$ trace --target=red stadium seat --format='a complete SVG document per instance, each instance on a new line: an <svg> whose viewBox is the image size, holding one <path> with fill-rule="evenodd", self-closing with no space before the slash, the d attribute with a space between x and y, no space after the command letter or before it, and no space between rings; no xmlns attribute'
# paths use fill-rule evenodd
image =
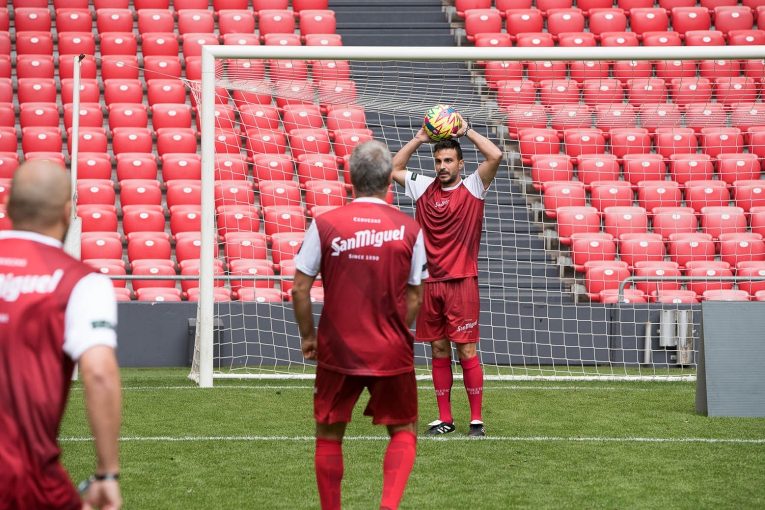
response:
<svg viewBox="0 0 765 510"><path fill-rule="evenodd" d="M733 78L738 77L741 71L741 63L737 60L702 60L699 64L699 71L701 76L715 81L718 78Z"/></svg>
<svg viewBox="0 0 765 510"><path fill-rule="evenodd" d="M718 103L708 103L704 104L690 104L685 107L685 122L686 126L693 129L698 133L705 127L723 127L727 125L727 114L725 111L724 106Z"/></svg>
<svg viewBox="0 0 765 510"><path fill-rule="evenodd" d="M588 23L589 30L594 34L599 35L605 32L625 32L627 27L627 18L623 9L611 8L612 4L605 8L597 8L589 10ZM583 9L577 1L577 6Z"/></svg>
<svg viewBox="0 0 765 510"><path fill-rule="evenodd" d="M712 92L712 87L710 81L705 78L673 78L671 82L671 93L674 104L685 105L695 103L707 103L711 102Z"/></svg>
<svg viewBox="0 0 765 510"><path fill-rule="evenodd" d="M650 8L633 8L629 10L630 16L630 27L632 31L638 34L642 34L646 32L668 31L669 19L666 9L658 8L648 7Z"/></svg>
<svg viewBox="0 0 765 510"><path fill-rule="evenodd" d="M656 301L657 303L668 304L691 304L698 303L698 299L695 292L688 290L677 290L673 291L667 290L660 290L657 294Z"/></svg>
<svg viewBox="0 0 765 510"><path fill-rule="evenodd" d="M93 179L79 179L77 182L77 205L88 204L114 205L116 196L113 183L109 180Z"/></svg>
<svg viewBox="0 0 765 510"><path fill-rule="evenodd" d="M533 32L531 33L524 33L518 34L516 41L516 47L552 47L556 45L552 34L545 32Z"/></svg>
<svg viewBox="0 0 765 510"><path fill-rule="evenodd" d="M468 41L473 42L476 34L485 33L498 33L502 31L502 19L498 10L494 9L471 9L465 12L465 30Z"/></svg>
<svg viewBox="0 0 765 510"><path fill-rule="evenodd" d="M752 233L757 233L765 236L765 208L761 207L752 207L749 212L749 220Z"/></svg>
<svg viewBox="0 0 765 510"><path fill-rule="evenodd" d="M101 102L99 85L96 79L83 79L80 83L80 98L81 104L86 103L92 104ZM61 79L61 100L65 107L73 102L73 79ZM46 97L52 97L55 101L55 90L52 91L48 90L49 82L41 83L42 89L34 86L30 92L35 91L39 92ZM21 97L21 88L22 86L20 82L19 87L19 97ZM40 102L42 99L38 99Z"/></svg>
<svg viewBox="0 0 765 510"><path fill-rule="evenodd" d="M26 78L18 78L17 98L19 103L33 102L38 103L55 103L57 98L56 95L56 85L54 79ZM2 102L11 102L5 100Z"/></svg>
<svg viewBox="0 0 765 510"><path fill-rule="evenodd" d="M671 260L678 263L681 270L694 261L713 261L715 254L715 245L710 234L691 232L684 233L678 232L669 235L668 253Z"/></svg>
<svg viewBox="0 0 765 510"><path fill-rule="evenodd" d="M649 103L664 103L667 99L667 90L663 80L656 78L651 78L641 79L632 79L627 81L627 98L629 103L637 106Z"/></svg>
<svg viewBox="0 0 765 510"><path fill-rule="evenodd" d="M102 57L101 62L101 76L103 80L120 79L127 79L134 80L139 78L139 70L137 57L130 55L107 55Z"/></svg>
<svg viewBox="0 0 765 510"><path fill-rule="evenodd" d="M140 103L112 103L108 105L109 119L109 127L112 129L120 127L135 127L146 128L148 124L148 115L146 107Z"/></svg>
<svg viewBox="0 0 765 510"><path fill-rule="evenodd" d="M675 7L671 9L672 15L672 25L674 30L682 34L693 31L709 30L711 25L711 18L708 8L695 7Z"/></svg>
<svg viewBox="0 0 765 510"><path fill-rule="evenodd" d="M627 233L621 235L619 243L619 249L620 259L628 264L630 268L635 267L638 263L651 262L660 262L664 260L665 252L664 243L660 234L650 233Z"/></svg>
<svg viewBox="0 0 765 510"><path fill-rule="evenodd" d="M100 34L100 41L99 48L103 56L110 55L136 55L137 51L137 40L132 32L125 33L121 32L107 32Z"/></svg>
<svg viewBox="0 0 765 510"><path fill-rule="evenodd" d="M0 127L0 151L7 153L16 153L18 146L18 140L15 128L11 127Z"/></svg>
<svg viewBox="0 0 765 510"><path fill-rule="evenodd" d="M200 257L201 245L201 234L196 232L186 232L176 235L175 256L179 264L183 264L187 261L194 260L198 260Z"/></svg>
<svg viewBox="0 0 765 510"><path fill-rule="evenodd" d="M584 131L583 135L586 140L576 142L576 146L581 146L582 150L587 150L587 143L594 147L597 146L595 133L601 133L599 129L589 129L592 123L592 112L589 106L580 104L570 103L568 104L561 104L550 107L550 127L557 130L563 131L566 133ZM567 153L571 154L568 147L566 147ZM604 147L605 141L604 142L598 146ZM570 143L574 144L574 140L570 139ZM600 152L604 151L601 147Z"/></svg>
<svg viewBox="0 0 765 510"><path fill-rule="evenodd" d="M209 33L187 33L181 35L182 47L182 52L185 58L195 56L201 56L201 48L205 45L218 45L220 42L216 35Z"/></svg>
<svg viewBox="0 0 765 510"><path fill-rule="evenodd" d="M685 38L686 46L701 46L722 45L726 45L725 37L723 33L719 31L707 30L692 30L685 33Z"/></svg>
<svg viewBox="0 0 765 510"><path fill-rule="evenodd" d="M281 233L274 233L271 237L271 252L274 266L278 268L285 261L294 259L300 249L304 236L304 232L283 232Z"/></svg>
<svg viewBox="0 0 765 510"><path fill-rule="evenodd" d="M328 110L326 119L327 125L327 129L332 132L342 129L366 129L366 117L363 107L355 105L344 105L340 106L332 107ZM316 110L307 110L307 115L301 115L298 109L298 113L302 118L309 117L307 118L315 117ZM287 110L285 110L285 121L287 117ZM316 122L313 118L310 122ZM298 123L295 123L296 128Z"/></svg>
<svg viewBox="0 0 765 510"><path fill-rule="evenodd" d="M512 36L506 33L500 33L486 33L476 34L474 44L477 47L512 47Z"/></svg>
<svg viewBox="0 0 765 510"><path fill-rule="evenodd" d="M250 205L225 205L217 208L217 218L218 235L222 238L230 232L258 232L260 225L260 216L258 207Z"/></svg>
<svg viewBox="0 0 765 510"><path fill-rule="evenodd" d="M536 99L536 85L530 80L509 80L497 82L497 102L502 109L517 104L533 104Z"/></svg>
<svg viewBox="0 0 765 510"><path fill-rule="evenodd" d="M670 174L675 181L682 185L692 180L708 180L712 178L714 167L712 160L708 155L695 153L685 154L674 154L670 155Z"/></svg>
<svg viewBox="0 0 765 510"><path fill-rule="evenodd" d="M56 103L20 103L19 122L22 128L34 126L55 127L59 127L59 112ZM13 109L11 104L11 114L13 115ZM11 126L15 126L15 122Z"/></svg>
<svg viewBox="0 0 765 510"><path fill-rule="evenodd" d="M737 103L732 105L732 109L730 119L731 125L745 131L752 127L757 128L765 125L765 108L762 103Z"/></svg>
<svg viewBox="0 0 765 510"><path fill-rule="evenodd" d="M698 149L698 142L692 128L657 128L655 136L655 141L656 151L665 158L669 158L671 155L682 154L688 154L693 155Z"/></svg>
<svg viewBox="0 0 765 510"><path fill-rule="evenodd" d="M681 35L677 32L673 31L649 31L642 34L643 46L678 46L682 45Z"/></svg>
<svg viewBox="0 0 765 510"><path fill-rule="evenodd" d="M739 128L715 127L709 128L702 128L699 139L702 152L712 157L716 157L721 153L729 153L742 152L743 144L743 136Z"/></svg>
<svg viewBox="0 0 765 510"><path fill-rule="evenodd" d="M272 105L248 104L239 109L240 122L242 129L246 131L251 129L258 130L262 130L275 131L279 129L280 118L278 109Z"/></svg>
<svg viewBox="0 0 765 510"><path fill-rule="evenodd" d="M721 234L734 233L738 233L746 231L747 226L746 217L743 210L739 207L719 207L710 206L701 209L701 223L702 229L705 233L709 233L715 239L719 238Z"/></svg>
<svg viewBox="0 0 765 510"><path fill-rule="evenodd" d="M275 280L267 277L273 277L275 273L271 262L263 259L236 259L231 261L229 272L231 276L260 277L265 278L256 280L252 279L231 280L231 285L232 291L236 294L245 289L275 289Z"/></svg>
<svg viewBox="0 0 765 510"><path fill-rule="evenodd" d="M564 133L564 145L566 154L575 158L583 154L600 154L604 153L606 144L604 134L598 129L590 129L567 129Z"/></svg>
<svg viewBox="0 0 765 510"><path fill-rule="evenodd" d="M720 259L734 267L741 263L750 262L761 262L765 261L765 242L760 234L747 232L741 233L720 234Z"/></svg>
<svg viewBox="0 0 765 510"><path fill-rule="evenodd" d="M259 186L260 205L264 207L279 206L301 206L301 195L300 188L297 182L291 180L279 181L262 181Z"/></svg>
<svg viewBox="0 0 765 510"><path fill-rule="evenodd" d="M254 34L256 27L254 13L246 9L227 9L219 11L218 28L221 35L232 34Z"/></svg>
<svg viewBox="0 0 765 510"><path fill-rule="evenodd" d="M171 247L168 234L164 232L133 232L127 235L128 242L127 247L128 258L131 263L136 260L141 259L170 259L171 251Z"/></svg>
<svg viewBox="0 0 765 510"><path fill-rule="evenodd" d="M78 207L77 214L82 220L82 232L105 232L109 231L113 232L117 232L117 217L114 205L90 204L84 204Z"/></svg>
<svg viewBox="0 0 765 510"><path fill-rule="evenodd" d="M528 128L519 130L518 137L520 153L525 161L530 161L531 155L548 154L558 154L560 151L560 141L556 130L548 129L534 129Z"/></svg>
<svg viewBox="0 0 765 510"><path fill-rule="evenodd" d="M619 239L623 234L646 233L648 224L646 211L641 207L636 207L607 207L604 211L604 231Z"/></svg>
<svg viewBox="0 0 765 510"><path fill-rule="evenodd" d="M647 297L642 291L635 289L624 289L623 291L621 303L648 303ZM604 289L599 294L599 302L606 304L611 304L620 302L618 289Z"/></svg>
<svg viewBox="0 0 765 510"><path fill-rule="evenodd" d="M191 107L185 104L156 103L151 106L152 118L152 126L155 131L164 128L191 128Z"/></svg>
<svg viewBox="0 0 765 510"><path fill-rule="evenodd" d="M665 162L660 154L626 154L623 156L624 174L625 179L635 187L641 181L655 181L664 180L666 173L666 167Z"/></svg>
<svg viewBox="0 0 765 510"><path fill-rule="evenodd" d="M697 62L692 60L661 60L656 62L655 67L656 76L670 83L672 87L671 91L674 98L678 93L678 88L685 90L683 98L690 99L685 96L693 95L693 91L686 90L692 86L696 86L697 78ZM677 83L672 81L678 79Z"/></svg>
<svg viewBox="0 0 765 510"><path fill-rule="evenodd" d="M593 207L586 206L582 207L564 207L558 208L556 212L558 231L558 238L561 244L570 246L573 234L586 233L594 233L600 231L600 217L597 210Z"/></svg>
<svg viewBox="0 0 765 510"><path fill-rule="evenodd" d="M157 179L157 162L154 156L148 153L124 153L116 155L117 166L116 170L117 180L121 181L125 179ZM111 165L109 165L110 169L111 174Z"/></svg>
<svg viewBox="0 0 765 510"><path fill-rule="evenodd" d="M213 298L214 302L218 303L223 302L227 302L231 301L233 297L231 292L228 288L222 287L213 287ZM186 291L187 295L188 302L195 302L199 301L200 291L199 287L191 287ZM222 275L222 269L221 272Z"/></svg>
<svg viewBox="0 0 765 510"><path fill-rule="evenodd" d="M347 199L345 186L341 183L337 181L317 180L312 180L305 183L306 193L305 199L307 209L312 215L312 210L318 206L338 206L345 205Z"/></svg>
<svg viewBox="0 0 765 510"><path fill-rule="evenodd" d="M296 25L295 18L291 12L287 10L277 9L265 9L258 11L259 32L263 40L267 34L291 34L295 32Z"/></svg>
<svg viewBox="0 0 765 510"><path fill-rule="evenodd" d="M631 32L603 32L600 34L601 46L608 47L624 47L639 46L638 34Z"/></svg>
<svg viewBox="0 0 765 510"><path fill-rule="evenodd" d="M248 173L248 166L245 156L241 154L216 154L215 159L215 180L243 180L247 179ZM165 155L168 157L174 156L172 155Z"/></svg>
<svg viewBox="0 0 765 510"><path fill-rule="evenodd" d="M45 55L18 55L16 63L16 74L18 78L37 78L52 79L54 76L54 67L53 56Z"/></svg>
<svg viewBox="0 0 765 510"><path fill-rule="evenodd" d="M618 104L622 103L624 96L623 86L619 80L613 79L605 78L603 79L589 79L584 81L582 89L584 102L589 105L608 104Z"/></svg>
<svg viewBox="0 0 765 510"><path fill-rule="evenodd" d="M733 189L733 196L736 206L742 208L747 214L752 207L761 207L765 206L765 181L757 179L755 180L738 180L734 182Z"/></svg>
<svg viewBox="0 0 765 510"><path fill-rule="evenodd" d="M298 206L271 206L263 209L264 217L264 232L269 236L275 233L282 232L304 232L306 228L306 219L302 207Z"/></svg>
<svg viewBox="0 0 765 510"><path fill-rule="evenodd" d="M754 24L754 17L751 8L746 6L718 6L714 8L714 19L715 29L727 33L733 30L750 30Z"/></svg>
<svg viewBox="0 0 765 510"><path fill-rule="evenodd" d="M99 34L103 34L109 32L116 32L129 33L133 31L133 13L130 9L114 8L104 8L96 11L96 24Z"/></svg>
<svg viewBox="0 0 765 510"><path fill-rule="evenodd" d="M614 181L618 180L620 169L618 159L612 154L581 154L577 156L577 175L579 180L588 186L597 181Z"/></svg>
<svg viewBox="0 0 765 510"><path fill-rule="evenodd" d="M543 202L546 216L552 218L556 218L556 210L561 207L577 206L581 207L586 205L585 187L581 182L575 181L552 181L545 184L544 189Z"/></svg>
<svg viewBox="0 0 765 510"><path fill-rule="evenodd" d="M765 44L765 30L757 29L758 30L748 29L734 29L727 32L729 46L730 45L761 45Z"/></svg>
<svg viewBox="0 0 765 510"><path fill-rule="evenodd" d="M266 46L301 46L301 39L299 35L294 33L270 33L265 35L263 41Z"/></svg>
<svg viewBox="0 0 765 510"><path fill-rule="evenodd" d="M238 298L242 301L249 301L261 303L274 302L279 302L283 301L281 292L277 289L247 288L240 289Z"/></svg>
<svg viewBox="0 0 765 510"><path fill-rule="evenodd" d="M687 282L687 288L701 295L710 290L731 290L734 282L718 280L721 277L728 277L732 276L732 271L728 268L728 264L724 262L706 261L694 261L688 263L688 268L685 276L709 278L708 280L702 281L693 281Z"/></svg>
<svg viewBox="0 0 765 510"><path fill-rule="evenodd" d="M138 104L143 102L143 84L137 79L111 79L104 82L104 99L107 106L113 103L131 103Z"/></svg>
<svg viewBox="0 0 765 510"><path fill-rule="evenodd" d="M714 81L714 91L718 102L727 105L731 105L735 103L751 103L755 101L758 93L756 83L752 78L739 76L737 77L730 77L716 78Z"/></svg>
<svg viewBox="0 0 765 510"><path fill-rule="evenodd" d="M196 153L197 149L197 141L196 132L190 128L165 128L157 130L157 153L161 156L167 153Z"/></svg>
<svg viewBox="0 0 765 510"><path fill-rule="evenodd" d="M637 200L638 205L650 213L656 208L671 207L679 207L682 199L682 193L677 182L671 181L652 181L641 181L638 183Z"/></svg>
<svg viewBox="0 0 765 510"><path fill-rule="evenodd" d="M132 232L164 232L165 228L165 217L162 206L140 205L133 206L122 206L122 224L123 230L126 235Z"/></svg>
<svg viewBox="0 0 765 510"><path fill-rule="evenodd" d="M544 18L543 14L539 9L510 9L506 11L506 30L509 35L516 36L521 33L536 32L542 32L544 27Z"/></svg>
<svg viewBox="0 0 765 510"><path fill-rule="evenodd" d="M618 181L595 181L591 183L591 197L590 201L592 206L602 213L609 207L630 207L633 203L633 192L630 183L623 181Z"/></svg>
<svg viewBox="0 0 765 510"><path fill-rule="evenodd" d="M305 46L343 46L341 34L309 34L305 36Z"/></svg>
<svg viewBox="0 0 765 510"><path fill-rule="evenodd" d="M536 189L542 189L545 183L556 181L572 181L574 176L574 167L570 156L559 154L544 154L531 156L531 176L533 184Z"/></svg>
<svg viewBox="0 0 765 510"><path fill-rule="evenodd" d="M507 115L507 126L511 137L517 137L518 131L525 128L546 128L548 124L547 110L541 104L520 104L508 106L505 112ZM556 112L559 116L561 112Z"/></svg>
<svg viewBox="0 0 765 510"><path fill-rule="evenodd" d="M16 33L16 41L15 48L18 55L30 54L41 55L53 55L53 41L51 32L39 31L23 31Z"/></svg>
<svg viewBox="0 0 765 510"><path fill-rule="evenodd" d="M78 143L80 148L78 149L84 152L97 152L106 153L107 149L107 137L104 128L100 127L84 127L79 130ZM67 132L67 148L70 153L72 152L72 143L73 137L71 128Z"/></svg>
<svg viewBox="0 0 765 510"><path fill-rule="evenodd" d="M350 65L348 61L342 60L329 61L321 60L319 61L313 61L311 65L313 79L318 82L327 81L347 81L351 79Z"/></svg>
<svg viewBox="0 0 765 510"><path fill-rule="evenodd" d="M335 155L339 158L342 158L347 155L350 155L355 147L360 144L369 141L373 140L373 134L371 130L365 129L341 129L334 132L334 140L333 147ZM294 146L293 148L293 156L294 154Z"/></svg>
<svg viewBox="0 0 765 510"><path fill-rule="evenodd" d="M608 62L596 61L574 61L569 63L570 78L580 83L588 80L601 81L609 79L610 71L610 65ZM604 103L609 101L603 100Z"/></svg>
<svg viewBox="0 0 765 510"><path fill-rule="evenodd" d="M635 265L635 276L652 278L656 277L663 278L680 277L681 273L676 262L651 261L646 262L637 262ZM680 290L680 281L665 281L652 280L636 282L636 288L649 296L655 297L666 292L675 292Z"/></svg>
<svg viewBox="0 0 765 510"><path fill-rule="evenodd" d="M31 127L22 128L22 149L24 153L33 152L61 152L62 148L62 136L61 131L58 127L42 126L33 126Z"/></svg>
<svg viewBox="0 0 765 510"><path fill-rule="evenodd" d="M670 104L644 104L640 106L639 111L642 126L652 132L661 127L679 127L681 123L681 115L679 105L672 103Z"/></svg>
<svg viewBox="0 0 765 510"><path fill-rule="evenodd" d="M0 152L0 178L9 178L13 177L15 170L19 165L19 158L17 152Z"/></svg>
<svg viewBox="0 0 765 510"><path fill-rule="evenodd" d="M92 32L92 15L88 9L74 8L57 8L55 12L56 22L56 30L58 34L66 32Z"/></svg>
<svg viewBox="0 0 765 510"><path fill-rule="evenodd" d="M543 61L539 62L531 62L527 63L527 74L529 79L541 86L541 82L547 80L557 81L555 89L561 86L565 88L561 90L551 90L551 92L564 95L572 87L578 90L578 84L574 83L569 83L566 63L562 61Z"/></svg>
<svg viewBox="0 0 765 510"><path fill-rule="evenodd" d="M144 78L146 82L156 79L168 79L181 77L181 65L178 56L144 56Z"/></svg>
<svg viewBox="0 0 765 510"><path fill-rule="evenodd" d="M158 181L153 179L125 179L120 182L120 201L123 206L136 205L160 205L162 201L162 193Z"/></svg>
<svg viewBox="0 0 765 510"><path fill-rule="evenodd" d="M698 215L704 207L727 207L730 200L730 195L724 182L711 180L686 181L685 199L687 206L693 208Z"/></svg>
<svg viewBox="0 0 765 510"><path fill-rule="evenodd" d="M142 35L150 33L172 33L174 29L175 20L172 12L166 9L141 9L137 11L137 20L138 32Z"/></svg>
<svg viewBox="0 0 765 510"><path fill-rule="evenodd" d="M729 185L733 184L736 180L750 180L759 178L760 174L760 163L756 154L748 153L719 153L716 158L717 172L720 179Z"/></svg>
<svg viewBox="0 0 765 510"><path fill-rule="evenodd" d="M456 13L459 18L465 18L465 11L469 9L488 9L492 6L493 2L492 0L455 0L454 5Z"/></svg>
<svg viewBox="0 0 765 510"><path fill-rule="evenodd" d="M224 239L224 251L227 263L230 265L234 260L243 259L266 259L267 255L267 246L266 235L258 232L231 232L226 235Z"/></svg>
<svg viewBox="0 0 765 510"><path fill-rule="evenodd" d="M186 88L184 84L181 80L173 79L155 79L148 82L147 95L149 105L164 103L183 104L186 102Z"/></svg>
<svg viewBox="0 0 765 510"><path fill-rule="evenodd" d="M253 177L256 183L265 180L291 180L294 176L294 164L291 157L283 154L256 154L253 157Z"/></svg>
<svg viewBox="0 0 765 510"><path fill-rule="evenodd" d="M178 40L175 34L171 32L148 32L141 35L142 42L141 49L143 56L166 56L177 57L179 52L179 45Z"/></svg>
<svg viewBox="0 0 765 510"><path fill-rule="evenodd" d="M244 180L233 180L231 181L216 181L214 190L215 202L216 208L223 205L254 205L255 201L253 186L251 182Z"/></svg>
<svg viewBox="0 0 765 510"><path fill-rule="evenodd" d="M171 235L175 235L181 232L197 232L201 231L201 207L196 205L177 205L170 208L170 225Z"/></svg>
<svg viewBox="0 0 765 510"><path fill-rule="evenodd" d="M609 263L590 264L585 273L585 288L591 300L595 301L599 301L601 291L618 289L620 283L631 275L630 271L623 262L614 261Z"/></svg>
<svg viewBox="0 0 765 510"><path fill-rule="evenodd" d="M120 241L119 234L110 232L84 232L81 238L81 256L83 260L92 259L113 259L117 260L122 258L122 242Z"/></svg>
<svg viewBox="0 0 765 510"><path fill-rule="evenodd" d="M137 261L132 266L132 274L135 276L175 276L176 272L174 268L162 263L156 263L147 259L146 261ZM157 279L143 280L136 279L132 280L132 288L137 292L142 289L150 288L155 289L165 288L170 289L175 289L176 283L173 279L161 280Z"/></svg>
<svg viewBox="0 0 765 510"><path fill-rule="evenodd" d="M308 180L338 180L339 174L337 160L333 155L325 154L306 154L298 158L297 175L301 186L306 184ZM349 183L349 175L346 175L346 184Z"/></svg>
<svg viewBox="0 0 765 510"><path fill-rule="evenodd" d="M159 302L178 302L182 301L180 289L174 288L160 288L148 287L146 288L142 288L136 291L136 298L138 301Z"/></svg>
<svg viewBox="0 0 765 510"><path fill-rule="evenodd" d="M637 116L634 107L628 104L599 104L595 106L595 127L605 132L611 132L615 129L623 129L633 127L637 121Z"/></svg>
<svg viewBox="0 0 765 510"><path fill-rule="evenodd" d="M542 104L549 107L566 103L579 103L579 84L572 80L542 80L540 83L540 96Z"/></svg>
<svg viewBox="0 0 765 510"><path fill-rule="evenodd" d="M741 263L737 265L736 276L752 278L752 280L737 281L737 285L739 289L744 291L751 295L755 295L765 290L765 280L756 280L756 278L761 278L765 277L765 266L758 263L755 264Z"/></svg>
<svg viewBox="0 0 765 510"><path fill-rule="evenodd" d="M615 262L616 253L616 245L611 235L602 233L576 233L571 235L571 244L572 260L574 267L577 272L585 272L585 264L590 262L603 261Z"/></svg>
<svg viewBox="0 0 765 510"><path fill-rule="evenodd" d="M673 234L690 234L695 233L698 228L698 221L694 212L690 207L655 207L652 209L653 215L653 232L662 236L663 239L670 239Z"/></svg>
<svg viewBox="0 0 765 510"><path fill-rule="evenodd" d="M613 76L624 84L633 79L647 79L653 77L653 67L650 62L641 60L633 61L626 61L620 60L613 63Z"/></svg>
<svg viewBox="0 0 765 510"><path fill-rule="evenodd" d="M293 10L298 13L305 9L327 9L329 6L329 0L293 0L292 3ZM252 0L255 1L263 1L261 0Z"/></svg>
<svg viewBox="0 0 765 510"><path fill-rule="evenodd" d="M178 21L178 32L181 34L190 34L213 33L215 27L214 12L205 8L203 9L183 9L177 11Z"/></svg>
<svg viewBox="0 0 765 510"><path fill-rule="evenodd" d="M166 181L167 190L166 195L167 206L171 207L175 205L201 205L201 182L196 180L177 179Z"/></svg>
<svg viewBox="0 0 765 510"><path fill-rule="evenodd" d="M336 27L335 12L327 9L307 9L299 12L299 29L302 36L313 34L332 34L336 32Z"/></svg>

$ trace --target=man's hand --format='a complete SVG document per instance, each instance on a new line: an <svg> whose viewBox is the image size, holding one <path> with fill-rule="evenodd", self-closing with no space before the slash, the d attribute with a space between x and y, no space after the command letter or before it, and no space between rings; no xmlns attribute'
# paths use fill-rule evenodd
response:
<svg viewBox="0 0 765 510"><path fill-rule="evenodd" d="M310 360L316 360L317 356L317 341L315 332L312 332L310 335L306 336L301 339L301 348L304 358Z"/></svg>
<svg viewBox="0 0 765 510"><path fill-rule="evenodd" d="M105 510L119 510L122 506L122 499L119 484L116 480L104 480L102 481L93 481L83 497L83 503L82 510L92 510L96 509Z"/></svg>
<svg viewBox="0 0 765 510"><path fill-rule="evenodd" d="M433 143L433 139L432 141L429 136L425 133L424 129L421 127L417 133L415 134L414 139L422 143Z"/></svg>
<svg viewBox="0 0 765 510"><path fill-rule="evenodd" d="M467 121L463 118L461 114L457 112L456 114L460 121L461 126L460 128L454 136L454 138L459 138L465 135L469 129L469 125Z"/></svg>

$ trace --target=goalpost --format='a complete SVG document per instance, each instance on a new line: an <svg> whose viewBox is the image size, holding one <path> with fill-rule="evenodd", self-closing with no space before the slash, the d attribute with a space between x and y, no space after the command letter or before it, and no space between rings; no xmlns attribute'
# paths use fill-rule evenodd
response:
<svg viewBox="0 0 765 510"><path fill-rule="evenodd" d="M505 159L488 195L479 263L482 304L480 353L487 379L677 380L695 378L695 343L699 335L700 306L680 303L601 304L584 277L557 222L552 193L539 194L550 182L579 180L583 188L565 191L557 206L571 206L570 193L591 199L591 182L583 182L585 156L613 153L608 129L622 126L621 114L636 116L631 126L648 126L651 144L644 152L660 155L637 162L629 177L624 153L593 162L595 179L615 170L614 180L632 181L641 166L648 180L654 159L674 177L676 161L664 150L680 150L690 137L698 141L700 130L671 132L667 147L655 137L664 127L685 128L701 119L711 126L729 127L738 103L718 91L714 76L731 76L731 62L759 59L762 74L765 46L567 47L488 48L468 47L203 46L201 82L187 82L199 107L202 155L202 221L199 304L191 379L208 388L215 378L313 378L313 365L303 362L287 290L293 269L289 262L312 215L351 197L346 157L355 144L374 136L396 151L418 131L426 108L438 103L451 104L505 151ZM410 161L410 169L432 176L433 164L429 147L423 146ZM215 285L229 285L247 299L228 302L215 302ZM429 347L416 344L418 377L428 377ZM710 87L709 112L687 99L701 88ZM475 170L481 154L465 140L466 172ZM413 215L414 204L394 186L391 202ZM576 141L547 139L549 128L576 136ZM615 78L620 84L623 100L605 99ZM531 162L537 148L541 154L568 156L551 162ZM719 173L717 151L708 159L716 179ZM705 154L704 146L690 144L686 153ZM729 94L740 93L737 84L743 80L730 80ZM741 104L756 103L758 92L742 99ZM247 260L267 258L276 268ZM724 120L709 118L711 112L724 114ZM322 290L315 291L318 313ZM637 258L648 248L638 243ZM573 215L574 225L588 217ZM626 141L622 152L635 153ZM596 230L603 231L601 210ZM662 83L649 81L660 73ZM600 167L613 160L612 170ZM618 257L626 258L620 243ZM570 105L574 96L580 107Z"/></svg>

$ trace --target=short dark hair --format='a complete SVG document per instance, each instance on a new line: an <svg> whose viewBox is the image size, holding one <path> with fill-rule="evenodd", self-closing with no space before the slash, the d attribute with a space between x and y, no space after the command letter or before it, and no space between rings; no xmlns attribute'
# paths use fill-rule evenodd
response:
<svg viewBox="0 0 765 510"><path fill-rule="evenodd" d="M456 152L459 160L463 159L462 149L460 143L455 139L447 139L437 142L433 147L433 154L435 155L438 151L448 149L454 149Z"/></svg>
<svg viewBox="0 0 765 510"><path fill-rule="evenodd" d="M357 196L366 196L379 194L387 191L390 181L390 177L392 170L392 156L386 145L378 141L373 140L358 145L354 149L349 160L351 181Z"/></svg>

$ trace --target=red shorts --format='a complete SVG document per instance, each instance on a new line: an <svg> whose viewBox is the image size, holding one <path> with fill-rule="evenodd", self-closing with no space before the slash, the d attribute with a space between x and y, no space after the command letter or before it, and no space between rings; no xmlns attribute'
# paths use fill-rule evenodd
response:
<svg viewBox="0 0 765 510"><path fill-rule="evenodd" d="M367 416L371 416L374 424L391 425L399 425L417 422L418 413L417 398L417 386L414 371L394 376L360 376L348 375L317 367L314 391L314 415L317 422L322 424L345 423L350 422L353 409L365 387L369 390L370 399L363 413Z"/></svg>
<svg viewBox="0 0 765 510"><path fill-rule="evenodd" d="M430 342L445 339L458 343L477 343L479 339L479 326L480 302L478 286L478 279L474 277L468 277L459 279L429 282L425 280L423 288L423 303L416 320L416 340Z"/></svg>

